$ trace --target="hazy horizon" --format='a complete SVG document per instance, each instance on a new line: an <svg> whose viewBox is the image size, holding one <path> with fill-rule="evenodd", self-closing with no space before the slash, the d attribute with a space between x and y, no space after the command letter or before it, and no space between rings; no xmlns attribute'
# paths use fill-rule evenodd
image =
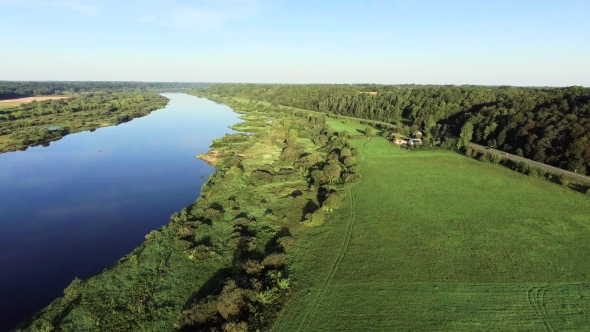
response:
<svg viewBox="0 0 590 332"><path fill-rule="evenodd" d="M319 4L313 1L219 0L186 1L138 0L117 1L76 0L0 0L0 27L4 35L0 43L0 80L17 81L106 81L274 83L297 84L313 83L340 84L370 83L374 84L499 85L547 87L580 85L590 87L590 23L586 18L590 3L573 0L557 1L505 0L483 3L464 1L323 1Z"/></svg>

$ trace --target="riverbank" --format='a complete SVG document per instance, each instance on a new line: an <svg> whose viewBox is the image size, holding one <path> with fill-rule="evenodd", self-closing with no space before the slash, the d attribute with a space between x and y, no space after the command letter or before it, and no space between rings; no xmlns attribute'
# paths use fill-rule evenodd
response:
<svg viewBox="0 0 590 332"><path fill-rule="evenodd" d="M210 149L207 153L203 153L196 156L196 158L204 161L211 166L215 166L216 162L217 164L219 152L214 149Z"/></svg>
<svg viewBox="0 0 590 332"><path fill-rule="evenodd" d="M145 234L167 223L171 215L190 204L199 196L201 188L215 168L193 158L197 153L207 152L212 140L232 131L227 126L239 121L238 115L225 106L182 93L166 93L162 95L170 100L165 108L119 126L109 126L96 131L71 134L47 147L38 146L22 151L0 154L0 196L5 198L0 206L0 271L11 271L0 275L0 332L9 331L22 321L63 295L63 291L74 277L86 279L110 266L145 241Z"/></svg>
<svg viewBox="0 0 590 332"><path fill-rule="evenodd" d="M346 183L354 178L353 148L325 127L323 117L298 116L270 107L248 107L225 101L246 120L238 126L249 128L248 132L239 132L214 140L212 146L217 152L216 170L203 186L201 197L194 203L172 216L168 224L148 234L144 243L108 269L86 280L75 280L55 302L19 327L23 331L47 328L66 330L111 331L197 329L264 328L269 324L297 282L289 276L285 255L310 228L331 221L331 212L338 208L340 194Z"/></svg>
<svg viewBox="0 0 590 332"><path fill-rule="evenodd" d="M168 104L168 99L153 92L135 91L133 92L98 92L90 94L84 94L77 97L51 96L47 100L34 103L19 103L18 107L0 110L0 153L26 149L31 146L48 145L51 141L56 141L69 134L96 129L107 126L112 126L145 116L158 109L164 108ZM41 97L30 97L34 99Z"/></svg>

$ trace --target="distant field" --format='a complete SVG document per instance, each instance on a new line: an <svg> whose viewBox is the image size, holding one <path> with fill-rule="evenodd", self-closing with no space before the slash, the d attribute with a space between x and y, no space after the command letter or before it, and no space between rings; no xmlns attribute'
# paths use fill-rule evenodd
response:
<svg viewBox="0 0 590 332"><path fill-rule="evenodd" d="M490 331L505 330L536 331L590 331L590 198L546 181L533 179L502 167L479 162L454 153L443 151L410 152L394 147L381 137L368 142L364 139L351 140L364 155L360 162L362 180L354 186L333 221L315 229L301 238L290 256L291 270L299 289L274 326L273 331L368 331Z"/></svg>
<svg viewBox="0 0 590 332"><path fill-rule="evenodd" d="M21 104L16 105L7 103L5 104L1 104L0 102L0 110L5 109L16 107L20 105Z"/></svg>
<svg viewBox="0 0 590 332"><path fill-rule="evenodd" d="M0 100L0 110L5 109L17 107L24 103L29 103L35 101L42 102L40 101L55 100L69 98L73 96L57 95L54 96L41 96L21 98L16 99L4 100Z"/></svg>
<svg viewBox="0 0 590 332"><path fill-rule="evenodd" d="M49 96L39 96L29 97L14 99L4 100L0 100L0 105L7 105L9 104L18 106L19 105L23 103L29 103L35 101L42 102L40 101L55 100L69 98L73 97L69 95L51 95Z"/></svg>

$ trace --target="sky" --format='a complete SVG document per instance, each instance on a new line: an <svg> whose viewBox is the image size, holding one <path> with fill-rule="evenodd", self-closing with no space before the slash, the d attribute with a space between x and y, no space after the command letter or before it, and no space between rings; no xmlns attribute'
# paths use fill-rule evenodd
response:
<svg viewBox="0 0 590 332"><path fill-rule="evenodd" d="M470 84L537 86L590 86L590 1L586 0L378 0L353 1L311 0L65 0L0 0L0 80L85 80L286 83Z"/></svg>

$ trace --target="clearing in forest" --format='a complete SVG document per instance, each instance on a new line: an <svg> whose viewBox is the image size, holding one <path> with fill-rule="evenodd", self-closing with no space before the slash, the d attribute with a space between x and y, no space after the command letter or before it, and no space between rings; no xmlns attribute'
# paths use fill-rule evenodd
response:
<svg viewBox="0 0 590 332"><path fill-rule="evenodd" d="M333 220L303 236L290 254L290 269L299 289L274 326L273 331L347 330L352 331L380 330L453 331L514 330L533 331L590 330L590 198L546 181L534 179L499 166L481 162L447 151L409 151L397 148L381 138L363 139L350 140L358 148L361 181L349 186L348 195Z"/></svg>

